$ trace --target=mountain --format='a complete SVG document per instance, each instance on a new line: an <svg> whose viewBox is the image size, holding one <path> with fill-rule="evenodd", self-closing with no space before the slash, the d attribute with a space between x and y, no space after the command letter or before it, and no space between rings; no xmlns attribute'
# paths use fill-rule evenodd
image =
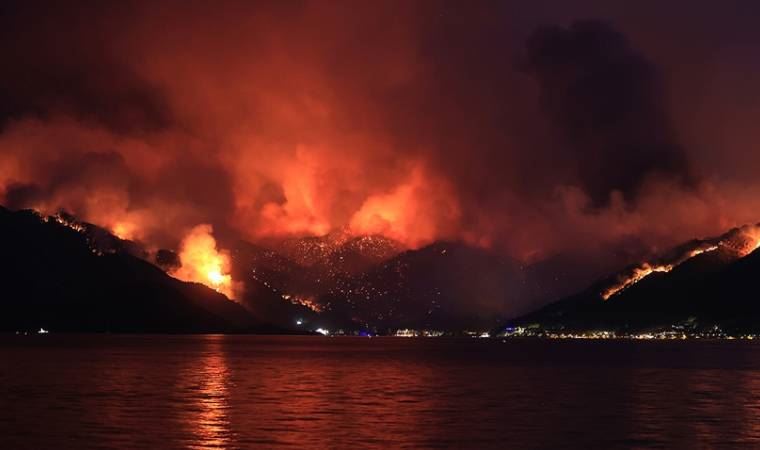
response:
<svg viewBox="0 0 760 450"><path fill-rule="evenodd" d="M455 242L438 242L420 249L406 251L363 272L345 277L320 298L321 302L331 305L332 310L344 319L373 329L422 328L452 330L493 326L497 319L504 316L504 311L525 297L523 293L526 285L521 268L516 262L486 250Z"/></svg>
<svg viewBox="0 0 760 450"><path fill-rule="evenodd" d="M675 325L688 323L690 327L706 329L717 326L724 330L736 332L760 331L760 296L756 287L760 274L760 252L756 251L759 240L758 226L744 226L712 239L690 241L673 249L657 259L632 266L616 274L601 280L584 290L510 322L508 326L532 326L552 330L582 331L597 330L620 330L633 331L670 328Z"/></svg>
<svg viewBox="0 0 760 450"><path fill-rule="evenodd" d="M344 234L334 233L328 236L289 240L282 246L270 245L273 249L243 242L236 244L233 254L234 278L243 281L245 286L243 300L251 309L279 324L291 324L297 321L333 328L384 331L407 327L451 330L455 329L493 327L502 316L506 307L523 298L522 291L529 289L522 277L522 268L513 261L486 250L454 242L438 242L419 249L403 251L398 243L379 236L348 237Z"/></svg>
<svg viewBox="0 0 760 450"><path fill-rule="evenodd" d="M599 270L590 264L574 264L570 257L561 255L527 266L489 250L457 242L437 242L418 249L402 251L398 243L379 236L350 236L337 232L323 237L294 238L265 247L245 242L233 244L233 278L244 282L243 303L261 316L284 325L300 321L315 326L353 330L369 329L382 332L402 328L452 330L492 328L506 317L527 311L555 296L572 292L578 285L576 280L592 280Z"/></svg>
<svg viewBox="0 0 760 450"><path fill-rule="evenodd" d="M65 215L44 217L32 211L11 211L0 207L0 248L4 249L0 263L0 331L34 330L42 327L56 331L163 332L274 332L283 330L266 325L252 317L244 308L205 286L180 281L170 277L157 267L130 253L131 244L120 240L94 225L80 223Z"/></svg>
<svg viewBox="0 0 760 450"><path fill-rule="evenodd" d="M403 251L401 244L390 239L380 236L357 236L344 242L327 255L319 262L323 265L331 268L331 277L348 274L356 274L364 272L379 264L389 260Z"/></svg>
<svg viewBox="0 0 760 450"><path fill-rule="evenodd" d="M297 320L316 319L323 308L310 300L325 288L319 283L320 279L313 268L301 265L274 250L240 240L232 246L232 278L243 283L241 302L259 317L266 317L268 321L287 327L293 326Z"/></svg>
<svg viewBox="0 0 760 450"><path fill-rule="evenodd" d="M404 247L399 243L388 238L378 235L356 236L345 229L339 229L322 236L293 237L265 242L265 246L276 251L290 260L304 267L321 266L336 266L351 262L350 271L365 269L372 265L388 259L402 252Z"/></svg>
<svg viewBox="0 0 760 450"><path fill-rule="evenodd" d="M181 282L165 274L180 264L177 254L167 249L149 253L138 243L122 240L96 225L81 222L64 212L46 218L32 211L13 212L0 208L0 243L6 251L0 267L0 306L7 312L0 320L0 331L41 327L73 331L264 331L262 322L277 324L279 332L287 328L392 331L399 328L454 330L491 328L509 316L529 310L558 292L567 293L594 268L587 264L575 264L562 254L527 267L495 252L458 242L438 242L414 250L402 250L400 244L380 236L352 236L339 231L323 237L295 238L279 243L226 242L232 261L231 276L244 287L237 303L200 284Z"/></svg>
<svg viewBox="0 0 760 450"><path fill-rule="evenodd" d="M309 329L342 327L351 330L364 327L357 322L346 318L339 310L342 299L332 302L328 294L339 290L353 278L388 260L402 251L400 243L380 236L352 236L343 229L325 235L264 241L259 245L243 241L228 243L232 249L233 279L241 281L244 287L241 302L258 315L285 326L291 326L298 322Z"/></svg>
<svg viewBox="0 0 760 450"><path fill-rule="evenodd" d="M302 267L312 267L318 270L326 271L324 275L332 277L365 271L373 266L389 259L404 251L404 247L398 242L382 236L376 235L356 236L344 229L334 231L322 236L295 237L265 242L265 247L276 252L290 261Z"/></svg>

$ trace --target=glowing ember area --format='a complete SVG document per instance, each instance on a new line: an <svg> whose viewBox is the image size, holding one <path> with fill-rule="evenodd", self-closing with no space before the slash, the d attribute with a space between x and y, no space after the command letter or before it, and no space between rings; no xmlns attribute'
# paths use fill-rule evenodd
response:
<svg viewBox="0 0 760 450"><path fill-rule="evenodd" d="M182 241L179 255L181 266L176 270L170 273L173 277L186 281L201 283L231 298L235 298L235 285L230 274L230 256L226 251L217 249L216 241L213 236L213 229L211 225L204 224L194 227Z"/></svg>
<svg viewBox="0 0 760 450"><path fill-rule="evenodd" d="M137 230L137 226L133 223L129 222L117 222L112 229L113 234L119 238L125 240L131 240L135 239Z"/></svg>
<svg viewBox="0 0 760 450"><path fill-rule="evenodd" d="M751 253L759 248L760 248L760 240L756 240L749 248L751 248L751 249L747 254Z"/></svg>
<svg viewBox="0 0 760 450"><path fill-rule="evenodd" d="M689 259L700 254L717 250L719 247L716 245L712 246L711 246L704 248L699 248L689 251L685 257L679 260L676 264L676 265L680 264Z"/></svg>
<svg viewBox="0 0 760 450"><path fill-rule="evenodd" d="M711 236L728 260L759 248L760 232L748 241L739 227L726 245L717 237L729 229L760 220L760 152L755 152L757 102L741 101L760 91L760 77L745 76L760 47L760 31L744 13L741 32L705 25L713 8L646 8L624 18L633 6L616 8L600 1L582 1L578 9L523 6L518 2L376 1L161 1L87 2L77 7L11 0L0 5L0 47L8 60L0 76L0 207L11 212L32 209L46 216L63 210L71 214L49 220L64 236L76 229L94 254L139 257L178 278L198 282L268 313L263 299L278 301L276 311L297 310L283 294L313 310L320 305L344 318L383 308L412 325L411 310L427 311L432 320L458 322L458 313L479 321L493 314L514 317L614 273L590 293L600 302L655 272L669 270L692 248L709 244L693 238ZM752 46L736 45L735 36L753 32ZM672 43L668 35L681 21L691 21ZM453 245L446 257L437 258L438 244ZM662 249L675 249L663 259L651 256Z"/></svg>
<svg viewBox="0 0 760 450"><path fill-rule="evenodd" d="M314 312L319 313L324 312L325 308L324 306L316 302L314 298L308 297L301 297L303 296L285 294L281 297L285 300L290 301L292 304L304 306Z"/></svg>
<svg viewBox="0 0 760 450"><path fill-rule="evenodd" d="M690 251L674 262L665 264L652 264L645 262L640 266L635 268L632 273L604 291L601 295L605 301L611 297L637 283L653 273L658 272L664 273L669 272L674 268L689 259L703 253L717 250L719 246L708 246L710 247L697 248Z"/></svg>
<svg viewBox="0 0 760 450"><path fill-rule="evenodd" d="M634 269L633 274L619 283L609 288L603 292L602 296L605 301L619 292L635 284L654 272L668 272L672 270L674 266L672 265L660 265L652 266L648 263L644 263L643 265Z"/></svg>
<svg viewBox="0 0 760 450"><path fill-rule="evenodd" d="M51 216L44 217L42 221L48 222L49 220L53 220L57 223L61 225L65 226L73 230L81 233L85 231L84 226L73 219L59 213L55 215Z"/></svg>
<svg viewBox="0 0 760 450"><path fill-rule="evenodd" d="M751 227L745 227L742 231L742 238L740 242L732 246L737 252L739 257L743 257L748 255L756 250L760 247L760 229L756 225Z"/></svg>

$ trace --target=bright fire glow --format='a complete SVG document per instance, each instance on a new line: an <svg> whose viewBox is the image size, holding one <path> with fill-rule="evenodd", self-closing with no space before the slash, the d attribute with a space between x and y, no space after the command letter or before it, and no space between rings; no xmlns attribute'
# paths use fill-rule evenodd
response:
<svg viewBox="0 0 760 450"><path fill-rule="evenodd" d="M129 222L117 222L112 229L113 234L119 238L125 240L131 240L135 239L137 230L136 224Z"/></svg>
<svg viewBox="0 0 760 450"><path fill-rule="evenodd" d="M632 274L628 277L604 291L602 295L603 299L606 300L617 293L635 284L654 272L670 272L674 266L670 264L666 265L655 265L653 266L648 263L644 263L639 267L635 268Z"/></svg>
<svg viewBox="0 0 760 450"><path fill-rule="evenodd" d="M311 297L306 297L295 295L285 294L281 296L285 300L290 302L295 305L300 305L306 307L311 310L317 313L324 312L325 308L324 306L318 303Z"/></svg>
<svg viewBox="0 0 760 450"><path fill-rule="evenodd" d="M230 258L228 252L218 249L213 234L212 225L202 224L193 228L182 241L179 255L181 267L169 274L181 280L201 283L231 298L235 298L235 285L230 274Z"/></svg>
<svg viewBox="0 0 760 450"><path fill-rule="evenodd" d="M736 249L740 257L746 256L760 248L760 227L755 226L753 227L748 227L744 229L742 235L746 239Z"/></svg>
<svg viewBox="0 0 760 450"><path fill-rule="evenodd" d="M712 246L704 248L700 248L692 250L688 253L686 257L680 260L677 264L680 264L685 261L691 258L700 254L713 251L718 249L718 248L717 244L716 246Z"/></svg>
<svg viewBox="0 0 760 450"><path fill-rule="evenodd" d="M61 214L56 214L52 216L47 216L43 218L43 221L47 222L52 219L59 224L67 227L71 229L80 233L84 232L85 230L84 226L77 222L72 219L67 218Z"/></svg>
<svg viewBox="0 0 760 450"><path fill-rule="evenodd" d="M381 235L402 243L412 248L416 248L431 242L443 234L446 224L455 223L459 218L460 212L459 205L445 183L430 176L422 166L417 166L412 170L408 179L389 192L376 194L368 197L350 220L349 229L356 235Z"/></svg>
<svg viewBox="0 0 760 450"><path fill-rule="evenodd" d="M718 249L718 246L711 246L709 247L699 248L691 250L685 255L673 263L663 264L651 264L647 262L634 269L630 275L622 279L617 283L603 291L602 298L607 300L619 292L632 286L653 273L658 272L664 273L669 272L674 268L689 259L700 254Z"/></svg>

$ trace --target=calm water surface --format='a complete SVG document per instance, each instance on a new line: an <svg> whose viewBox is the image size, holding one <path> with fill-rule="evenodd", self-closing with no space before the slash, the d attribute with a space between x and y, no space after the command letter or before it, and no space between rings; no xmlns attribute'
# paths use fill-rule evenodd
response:
<svg viewBox="0 0 760 450"><path fill-rule="evenodd" d="M633 447L690 448L760 444L760 342L509 341L470 339L434 339L208 336L77 336L52 334L44 336L0 336L0 449L164 448L269 448L464 447L468 448L545 447Z"/></svg>

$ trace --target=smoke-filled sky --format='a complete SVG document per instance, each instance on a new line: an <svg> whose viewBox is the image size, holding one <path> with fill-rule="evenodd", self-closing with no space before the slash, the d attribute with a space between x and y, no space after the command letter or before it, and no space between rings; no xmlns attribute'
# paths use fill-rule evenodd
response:
<svg viewBox="0 0 760 450"><path fill-rule="evenodd" d="M760 35L758 2L642 1L278 1L3 2L0 11L0 198L10 208L32 207L51 212L61 208L151 246L177 248L183 236L200 224L212 224L216 233L253 240L285 236L318 235L345 228L356 234L382 234L415 248L440 239L460 239L530 262L560 253L631 254L653 251L695 237L721 233L731 226L760 221L760 138L756 123L760 114Z"/></svg>

